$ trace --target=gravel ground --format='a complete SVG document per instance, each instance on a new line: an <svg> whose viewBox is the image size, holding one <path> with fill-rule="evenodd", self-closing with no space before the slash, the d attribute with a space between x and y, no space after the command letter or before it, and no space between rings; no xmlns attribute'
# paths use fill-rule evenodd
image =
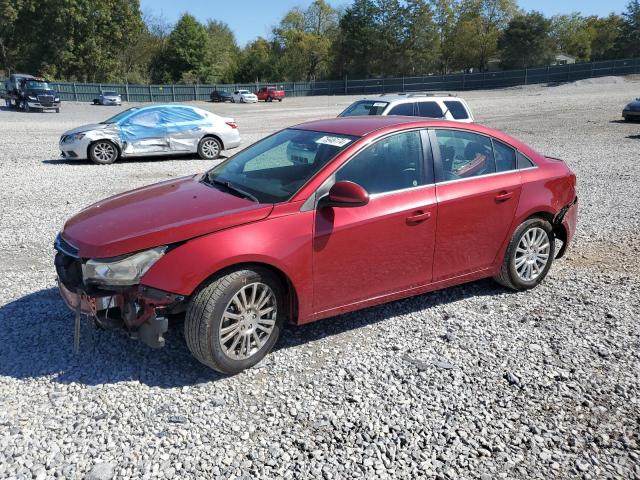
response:
<svg viewBox="0 0 640 480"><path fill-rule="evenodd" d="M210 164L192 157L127 161L104 167L58 160L57 141L63 130L109 117L119 109L67 102L59 115L0 111L0 271L5 281L0 286L0 478L316 478L335 479L358 478L640 478L640 327L640 234L639 179L640 124L620 123L622 105L640 94L640 81L602 79L574 84L464 93L480 122L507 131L545 153L565 159L579 176L580 227L569 255L554 265L547 280L533 292L511 293L485 280L287 330L274 353L256 368L233 377L218 376L190 358L180 328L170 332L165 350L153 351L124 337L83 326L81 353L72 354L72 318L55 291L52 240L66 218L96 200L121 191L208 168ZM286 99L282 104L234 105L199 104L204 108L237 118L247 145L280 127L340 112L354 97Z"/></svg>

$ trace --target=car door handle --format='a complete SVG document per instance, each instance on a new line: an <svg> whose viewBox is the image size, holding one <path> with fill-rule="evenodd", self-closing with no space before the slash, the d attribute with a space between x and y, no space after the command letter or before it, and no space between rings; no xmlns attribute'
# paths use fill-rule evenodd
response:
<svg viewBox="0 0 640 480"><path fill-rule="evenodd" d="M427 220L431 218L431 212L427 212L419 211L414 214L406 218L406 222L409 224L415 224L420 223Z"/></svg>
<svg viewBox="0 0 640 480"><path fill-rule="evenodd" d="M503 191L496 195L495 199L497 202L501 202L506 201L512 198L513 196L513 192Z"/></svg>

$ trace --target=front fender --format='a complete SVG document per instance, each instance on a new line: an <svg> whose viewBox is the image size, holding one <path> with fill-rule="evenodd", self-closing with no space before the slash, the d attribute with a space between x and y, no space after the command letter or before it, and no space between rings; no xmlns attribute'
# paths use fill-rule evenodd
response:
<svg viewBox="0 0 640 480"><path fill-rule="evenodd" d="M264 220L227 229L190 240L166 254L142 277L141 283L146 286L186 296L192 295L200 285L204 284L218 272L236 265L250 263L260 263L278 270L288 278L299 299L299 318L304 318L311 307L312 289L312 229L314 212L299 212L282 216L272 216Z"/></svg>

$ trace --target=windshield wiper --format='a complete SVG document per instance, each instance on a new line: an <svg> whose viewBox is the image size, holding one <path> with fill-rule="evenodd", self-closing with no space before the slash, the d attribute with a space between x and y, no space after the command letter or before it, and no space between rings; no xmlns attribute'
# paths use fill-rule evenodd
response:
<svg viewBox="0 0 640 480"><path fill-rule="evenodd" d="M261 203L256 196L250 193L245 191L231 183L232 182L220 180L216 178L210 180L215 184L226 188L244 197L252 200L257 203Z"/></svg>

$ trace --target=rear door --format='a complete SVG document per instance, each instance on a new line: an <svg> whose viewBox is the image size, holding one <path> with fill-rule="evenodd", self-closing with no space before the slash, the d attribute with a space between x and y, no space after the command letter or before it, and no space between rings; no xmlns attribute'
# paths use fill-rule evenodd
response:
<svg viewBox="0 0 640 480"><path fill-rule="evenodd" d="M486 269L494 265L501 246L509 234L521 192L520 174L516 169L514 149L487 136L462 130L437 129L429 131L434 148L438 210L437 233L434 260L433 280L438 281Z"/></svg>
<svg viewBox="0 0 640 480"><path fill-rule="evenodd" d="M353 208L319 208L316 213L313 244L314 311L320 314L332 309L425 284L431 281L437 210L431 155L426 132L414 130L391 135L379 140L354 156L327 183L346 180L362 185L370 194L370 202L365 206Z"/></svg>

